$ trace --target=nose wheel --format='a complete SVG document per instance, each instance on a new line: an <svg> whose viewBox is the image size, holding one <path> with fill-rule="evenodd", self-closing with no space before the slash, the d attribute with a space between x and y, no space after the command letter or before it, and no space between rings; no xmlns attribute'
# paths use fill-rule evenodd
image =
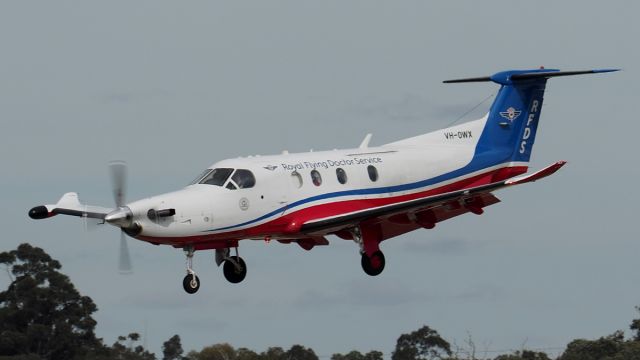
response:
<svg viewBox="0 0 640 360"><path fill-rule="evenodd" d="M199 290L200 285L200 281L198 277L194 274L188 274L184 277L183 282L183 287L186 292L190 294L193 294Z"/></svg>

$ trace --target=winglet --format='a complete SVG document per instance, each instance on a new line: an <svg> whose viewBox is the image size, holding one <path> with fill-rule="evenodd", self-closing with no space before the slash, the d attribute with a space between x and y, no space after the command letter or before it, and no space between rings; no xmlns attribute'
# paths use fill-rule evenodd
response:
<svg viewBox="0 0 640 360"><path fill-rule="evenodd" d="M566 164L566 161L559 161L538 171L534 173L527 175L510 179L505 182L506 185L516 185L525 183L529 182L533 182L553 174Z"/></svg>

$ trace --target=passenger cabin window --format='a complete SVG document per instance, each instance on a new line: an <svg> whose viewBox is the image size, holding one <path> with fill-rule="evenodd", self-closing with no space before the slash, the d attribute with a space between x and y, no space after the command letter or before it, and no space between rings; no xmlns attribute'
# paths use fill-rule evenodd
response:
<svg viewBox="0 0 640 360"><path fill-rule="evenodd" d="M212 170L202 178L199 182L201 184L206 184L210 185L223 186L233 171L233 169L229 168L217 168Z"/></svg>
<svg viewBox="0 0 640 360"><path fill-rule="evenodd" d="M316 170L312 170L310 175L313 183L316 186L320 186L322 183L322 178L320 173Z"/></svg>
<svg viewBox="0 0 640 360"><path fill-rule="evenodd" d="M369 177L372 182L376 182L378 179L378 172L375 166L371 165L370 164L367 168L368 173Z"/></svg>
<svg viewBox="0 0 640 360"><path fill-rule="evenodd" d="M346 184L347 182L347 175L344 169L340 168L337 168L336 171L336 175L338 180L340 184Z"/></svg>
<svg viewBox="0 0 640 360"><path fill-rule="evenodd" d="M237 169L233 175L231 179L240 189L251 188L255 186L256 181L254 176L252 172L248 170L244 169Z"/></svg>

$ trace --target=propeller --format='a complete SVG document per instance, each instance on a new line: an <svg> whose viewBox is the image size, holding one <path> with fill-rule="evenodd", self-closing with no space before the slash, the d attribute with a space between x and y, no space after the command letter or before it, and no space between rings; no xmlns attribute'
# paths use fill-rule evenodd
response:
<svg viewBox="0 0 640 360"><path fill-rule="evenodd" d="M124 161L112 161L109 165L109 170L111 177L112 190L116 206L118 209L114 212L119 212L126 203L126 188L127 166ZM132 268L126 235L122 226L121 227L121 231L118 266L120 274L132 274Z"/></svg>

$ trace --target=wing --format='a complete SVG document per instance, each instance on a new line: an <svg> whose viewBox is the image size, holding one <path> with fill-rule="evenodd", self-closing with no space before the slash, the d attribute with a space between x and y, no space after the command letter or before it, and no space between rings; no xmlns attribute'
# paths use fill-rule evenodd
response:
<svg viewBox="0 0 640 360"><path fill-rule="evenodd" d="M324 219L319 219L306 222L301 226L301 232L311 235L317 235L333 233L340 235L340 231L350 228L364 222L382 223L382 240L390 238L422 227L431 228L438 222L469 212L481 214L484 207L500 202L491 192L511 186L535 181L550 175L554 173L567 163L563 161L559 161L535 173L480 186L464 189L374 208Z"/></svg>

